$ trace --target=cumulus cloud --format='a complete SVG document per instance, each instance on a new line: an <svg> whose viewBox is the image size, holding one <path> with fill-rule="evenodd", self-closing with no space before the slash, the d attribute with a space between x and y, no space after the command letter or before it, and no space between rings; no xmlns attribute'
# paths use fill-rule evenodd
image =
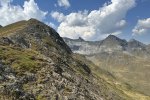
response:
<svg viewBox="0 0 150 100"><path fill-rule="evenodd" d="M150 18L145 19L139 20L138 20L137 24L132 31L133 33L133 35L140 35L148 33L150 33Z"/></svg>
<svg viewBox="0 0 150 100"><path fill-rule="evenodd" d="M77 38L80 36L81 37L88 40L97 40L102 38L108 35L109 34L116 34L120 33L122 28L124 28L127 22L126 22L125 18L126 14L130 9L134 7L136 3L135 0L111 0L111 2L105 3L102 7L97 10L94 10L90 12L86 11L82 11L71 13L67 15L65 15L62 13L57 12L53 12L52 11L51 16L59 22L60 22L60 24L57 31L59 32L62 37Z"/></svg>
<svg viewBox="0 0 150 100"><path fill-rule="evenodd" d="M62 13L60 13L56 11L57 12L51 12L51 16L57 20L58 22L62 22L65 18L65 15Z"/></svg>
<svg viewBox="0 0 150 100"><path fill-rule="evenodd" d="M27 20L31 18L35 18L39 20L43 20L45 17L47 13L48 12L45 12L39 9L38 5L37 4L34 0L25 1L23 7L22 7L19 5L13 5L10 3L14 0L0 0L0 24L4 26L11 23L21 20Z"/></svg>
<svg viewBox="0 0 150 100"><path fill-rule="evenodd" d="M70 7L70 5L69 0L58 0L58 6L62 7L66 7L66 8Z"/></svg>

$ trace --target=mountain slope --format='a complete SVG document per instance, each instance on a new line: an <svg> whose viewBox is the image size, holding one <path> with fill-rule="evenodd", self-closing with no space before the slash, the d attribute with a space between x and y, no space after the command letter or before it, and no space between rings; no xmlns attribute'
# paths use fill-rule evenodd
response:
<svg viewBox="0 0 150 100"><path fill-rule="evenodd" d="M129 89L128 93L130 90L135 92L135 94L137 94L148 97L148 100L149 100L149 97L146 95L149 95L150 97L150 87L149 83L150 81L148 77L149 75L150 65L149 58L150 60L150 55L149 51L148 46L140 42L135 40L131 40L128 42L125 40L119 39L118 37L111 35L105 39L101 41L99 41L99 44L92 44L96 46L93 48L90 44L87 55L85 52L85 54L81 52L80 52L83 47L84 49L86 49L88 48L84 45L83 44L89 43L90 41L79 42L77 43L82 45L82 47L78 49L79 51L75 50L72 48L71 48L73 52L78 52L76 53L84 54L86 57L88 59L98 66L99 68L109 72L116 80L117 84L123 85L123 86L128 84L129 88ZM66 43L69 44L70 47L75 46L76 46L77 41L73 40L70 39L69 42L65 40ZM97 51L93 53L90 49L94 49L94 50ZM142 100L147 100L146 98ZM92 40L91 43L94 43ZM113 81L110 82L113 83ZM119 85L115 86L118 87L118 86ZM138 98L134 99L136 100ZM96 47L97 49L95 50ZM122 89L125 90L127 89Z"/></svg>
<svg viewBox="0 0 150 100"><path fill-rule="evenodd" d="M31 19L27 21L21 21L4 27L0 29L0 100L60 100L69 100L73 99L82 100L131 100L133 99L119 89L113 84L108 83L104 78L97 75L94 70L96 66L81 56L73 53L63 40L58 34L57 32L48 26L34 19ZM100 69L101 73L100 75L105 75L111 78L113 77L110 74Z"/></svg>

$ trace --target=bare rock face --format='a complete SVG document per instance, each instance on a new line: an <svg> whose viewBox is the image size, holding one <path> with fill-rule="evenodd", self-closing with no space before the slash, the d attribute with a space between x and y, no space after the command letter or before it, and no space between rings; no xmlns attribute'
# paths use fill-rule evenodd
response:
<svg viewBox="0 0 150 100"><path fill-rule="evenodd" d="M68 46L55 30L51 28L43 23L35 19L31 19L27 21L21 21L4 27L0 29L0 100L123 100L128 98L128 96L120 91L119 89L115 88L104 80L94 74L91 69L93 67L91 63L87 60L83 58L78 55L72 53L71 49ZM79 41L85 41L80 38Z"/></svg>

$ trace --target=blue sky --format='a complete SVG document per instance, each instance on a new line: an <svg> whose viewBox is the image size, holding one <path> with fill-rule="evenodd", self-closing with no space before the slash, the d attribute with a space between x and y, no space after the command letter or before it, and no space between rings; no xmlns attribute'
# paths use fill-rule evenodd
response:
<svg viewBox="0 0 150 100"><path fill-rule="evenodd" d="M23 0L0 0L0 13L4 13L0 16L0 24L4 26L11 23L24 19L27 20L32 17L40 20L44 22L57 30L60 35L64 37L74 38L78 38L79 36L85 39L86 40L100 40L104 38L110 34L113 34L118 36L121 38L129 40L129 39L134 38L142 42L146 43L150 43L150 11L149 13L150 5L150 0L79 0L27 0L29 1ZM9 17L7 16L10 15Z"/></svg>

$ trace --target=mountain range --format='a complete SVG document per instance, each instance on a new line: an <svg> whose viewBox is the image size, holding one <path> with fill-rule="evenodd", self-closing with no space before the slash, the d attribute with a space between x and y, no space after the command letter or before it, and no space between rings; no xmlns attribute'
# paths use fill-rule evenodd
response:
<svg viewBox="0 0 150 100"><path fill-rule="evenodd" d="M29 20L25 20L14 23L0 28L0 100L149 100L149 86L148 82L150 81L147 75L149 75L148 70L149 72L148 46L136 41L130 41L130 43L111 35L106 39L102 41L91 42L89 41L85 41L81 38L74 40L60 37L58 33L54 29L39 21L35 19L31 19ZM140 75L136 77L140 80L133 79L137 81L137 82L133 82L131 76L135 76L136 75ZM127 77L121 78L125 75L129 76L127 81ZM128 66L122 66L126 64L131 66L131 68ZM137 61L135 66L133 61ZM127 74L130 72L135 72L132 74ZM138 52L142 53L137 56ZM121 66L117 66L118 64L123 65ZM146 65L139 65L143 63ZM136 85L132 85L132 83L135 83ZM134 68L138 65L137 69ZM142 79L146 76L145 80ZM141 83L144 82L145 86ZM134 46L134 49L130 48ZM136 51L137 53L131 53ZM126 70L129 68L131 70ZM138 81L140 83L136 84ZM140 86L140 88L136 87Z"/></svg>
<svg viewBox="0 0 150 100"><path fill-rule="evenodd" d="M95 54L99 53L104 52L110 53L115 51L116 52L124 52L135 55L135 53L137 53L138 51L139 54L144 53L146 54L143 56L148 56L150 51L149 50L149 45L146 45L134 39L132 39L128 41L127 41L123 39L121 39L113 35L109 35L106 39L99 41L86 41L81 38L81 37L78 39L73 39L65 38L65 37L63 38L64 40L69 46L72 50L72 51L76 53L88 55Z"/></svg>
<svg viewBox="0 0 150 100"><path fill-rule="evenodd" d="M149 69L150 71L150 50L149 46L134 39L132 39L128 41L119 38L113 35L109 35L109 36L104 39L105 40L97 41L86 41L80 38L78 39L74 39L64 38L64 40L68 45L74 53L78 53L86 56L87 59L91 61L100 68L109 72L119 81L129 85L132 90L138 91L143 94L149 96L150 96L150 87L149 83L150 81L148 77L150 76Z"/></svg>

